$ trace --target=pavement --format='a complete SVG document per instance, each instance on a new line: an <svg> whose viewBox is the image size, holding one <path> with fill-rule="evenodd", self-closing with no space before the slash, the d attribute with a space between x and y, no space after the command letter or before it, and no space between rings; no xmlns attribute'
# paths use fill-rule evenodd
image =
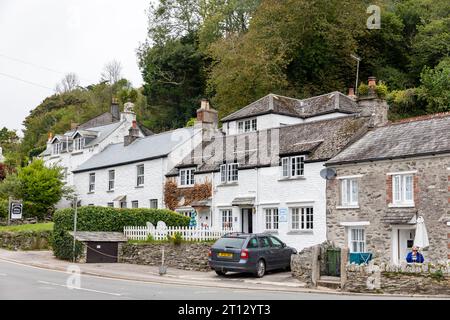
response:
<svg viewBox="0 0 450 320"><path fill-rule="evenodd" d="M295 293L303 295L307 294L324 296L328 295L328 299L339 299L344 297L377 299L390 298L415 298L424 299L437 297L417 295L406 296L396 295L387 295L346 293L326 288L313 289L305 287L305 283L293 278L290 272L271 272L260 279L244 274L231 273L219 278L213 271L207 272L191 271L169 268L164 276L159 275L159 266L138 265L121 263L102 264L73 263L56 259L51 251L11 251L0 249L0 271L0 275L5 273L1 268L7 263L22 267L28 266L37 269L67 273L63 276L67 277L68 268L75 266L79 268L82 275L110 279L131 281L156 285L171 285L194 288L213 288L217 290L224 289L259 291L282 293Z"/></svg>

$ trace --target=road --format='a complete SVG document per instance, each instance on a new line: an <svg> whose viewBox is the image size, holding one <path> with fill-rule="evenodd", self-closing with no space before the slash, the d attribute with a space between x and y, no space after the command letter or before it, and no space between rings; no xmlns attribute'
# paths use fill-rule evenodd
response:
<svg viewBox="0 0 450 320"><path fill-rule="evenodd" d="M83 299L91 300L104 299L122 299L187 300L222 300L226 299L241 300L285 300L298 299L302 300L317 299L374 299L373 296L365 296L330 294L321 294L301 292L284 292L219 288L210 288L198 286L154 283L123 280L85 275L81 275L80 287L76 289L69 289L66 284L69 274L64 272L38 268L6 261L0 259L0 299L26 299L72 300ZM381 296L376 299L400 299L397 297L385 297Z"/></svg>

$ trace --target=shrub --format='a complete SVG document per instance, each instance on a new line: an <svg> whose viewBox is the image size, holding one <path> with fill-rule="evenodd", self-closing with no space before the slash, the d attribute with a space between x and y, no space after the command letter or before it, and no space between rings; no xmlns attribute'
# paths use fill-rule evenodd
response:
<svg viewBox="0 0 450 320"><path fill-rule="evenodd" d="M383 82L381 81L376 85L375 90L375 91L378 97L383 99L384 98L386 97L388 93L388 89L386 84Z"/></svg>
<svg viewBox="0 0 450 320"><path fill-rule="evenodd" d="M107 207L100 207L90 206L78 208L77 219L77 231L108 231L123 232L123 226L145 226L147 222L151 222L152 224L156 225L158 221L163 221L169 226L188 226L189 222L189 218L172 211L164 209L122 209ZM68 260L72 259L73 243L73 238L66 232L73 230L74 209L68 208L56 211L54 215L54 230L53 243L54 255L58 258ZM82 247L80 243L76 243L76 257L79 257Z"/></svg>
<svg viewBox="0 0 450 320"><path fill-rule="evenodd" d="M183 241L182 234L180 232L176 232L173 236L169 235L168 236L168 241L173 244L176 245L181 245L182 241Z"/></svg>
<svg viewBox="0 0 450 320"><path fill-rule="evenodd" d="M363 96L367 95L369 91L369 87L365 83L361 83L358 88L358 94L362 96Z"/></svg>

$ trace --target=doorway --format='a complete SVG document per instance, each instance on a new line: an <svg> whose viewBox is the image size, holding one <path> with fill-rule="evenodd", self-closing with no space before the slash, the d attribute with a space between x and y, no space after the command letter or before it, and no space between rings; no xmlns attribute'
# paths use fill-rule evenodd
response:
<svg viewBox="0 0 450 320"><path fill-rule="evenodd" d="M413 246L415 234L415 227L406 227L402 228L398 228L393 230L394 235L393 248L393 261L396 265L406 261L406 256L411 250Z"/></svg>
<svg viewBox="0 0 450 320"><path fill-rule="evenodd" d="M243 233L253 233L253 215L252 217L253 212L253 208L242 208L241 211L241 219L242 223L241 224Z"/></svg>

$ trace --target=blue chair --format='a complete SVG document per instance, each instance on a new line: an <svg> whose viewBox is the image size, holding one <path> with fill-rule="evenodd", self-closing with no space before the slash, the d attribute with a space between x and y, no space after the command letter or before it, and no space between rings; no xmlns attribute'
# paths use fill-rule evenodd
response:
<svg viewBox="0 0 450 320"><path fill-rule="evenodd" d="M368 264L368 262L372 259L373 255L372 253L366 252L357 252L355 253L349 253L349 262L350 264L354 263L359 265L360 264Z"/></svg>

